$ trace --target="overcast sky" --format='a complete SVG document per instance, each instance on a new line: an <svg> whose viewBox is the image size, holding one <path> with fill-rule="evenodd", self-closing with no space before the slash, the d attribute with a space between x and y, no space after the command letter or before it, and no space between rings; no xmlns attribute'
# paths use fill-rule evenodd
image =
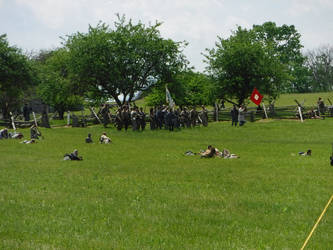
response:
<svg viewBox="0 0 333 250"><path fill-rule="evenodd" d="M333 0L233 0L110 0L0 0L0 34L6 33L11 45L15 45L26 51L57 48L62 40L58 37L78 32L87 32L88 25L96 26L99 20L112 25L116 18L115 13L125 14L127 18L131 18L136 21L140 20L145 23L158 21L163 22L160 30L164 38L170 38L176 41L186 40L189 44L185 51L187 57L196 70L202 71L205 67L201 53L207 48L212 48L219 35L225 38L229 37L230 31L235 29L237 25L249 28L254 24L261 24L267 21L272 21L278 24L295 25L297 30L301 33L304 50L312 49L324 45L333 45Z"/></svg>

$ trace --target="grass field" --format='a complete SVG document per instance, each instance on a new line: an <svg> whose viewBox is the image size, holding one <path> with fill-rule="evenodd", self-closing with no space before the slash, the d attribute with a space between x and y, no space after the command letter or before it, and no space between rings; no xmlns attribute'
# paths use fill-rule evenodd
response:
<svg viewBox="0 0 333 250"><path fill-rule="evenodd" d="M105 130L99 126L84 128L64 128L42 129L45 139L34 145L23 145L14 140L0 140L0 249L299 249L333 192L333 168L328 164L331 151L333 119L320 120L307 120L302 124L298 121L278 121L268 120L264 122L248 123L243 127L235 128L226 122L210 124L208 128L187 129L172 133L168 131L120 132L110 128L106 130L114 142L110 145L99 145L96 138ZM333 245L333 207L331 205L310 241L307 249L331 249ZM239 155L241 159L201 159L196 156L183 156L186 150L198 151L205 148L209 143L220 149L226 148ZM64 153L71 152L76 147L85 160L79 162L62 161ZM87 133L92 133L96 143L91 145L83 143ZM312 157L301 157L296 154L310 148L313 152ZM20 130L27 136L29 130Z"/></svg>

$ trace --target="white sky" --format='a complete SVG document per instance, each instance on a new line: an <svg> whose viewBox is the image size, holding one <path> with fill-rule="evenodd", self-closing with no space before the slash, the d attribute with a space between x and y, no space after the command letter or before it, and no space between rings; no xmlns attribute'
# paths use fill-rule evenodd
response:
<svg viewBox="0 0 333 250"><path fill-rule="evenodd" d="M131 18L135 21L140 20L145 23L158 21L163 22L160 30L164 38L170 38L176 41L186 40L189 44L185 51L187 58L196 69L202 71L205 66L202 54L206 48L212 48L219 35L226 38L230 35L230 31L235 29L237 25L249 28L254 24L261 24L267 21L272 21L280 24L295 25L302 36L302 42L305 50L316 48L323 45L333 45L333 0L233 0L109 0L0 0L0 34L6 33L11 45L15 45L27 51L54 48L60 45L61 40L59 37L68 35L78 31L87 33L88 25L95 26L100 20L111 25L116 19L115 13L125 14L127 18Z"/></svg>

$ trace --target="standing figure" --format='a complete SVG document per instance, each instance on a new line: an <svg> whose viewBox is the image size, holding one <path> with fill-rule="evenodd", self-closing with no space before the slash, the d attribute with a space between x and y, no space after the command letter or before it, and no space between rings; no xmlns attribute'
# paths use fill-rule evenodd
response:
<svg viewBox="0 0 333 250"><path fill-rule="evenodd" d="M138 124L137 119L138 121L138 114L137 109L136 107L132 109L131 114L132 130L134 131L138 130Z"/></svg>
<svg viewBox="0 0 333 250"><path fill-rule="evenodd" d="M239 113L237 107L236 109L236 105L233 105L233 108L230 113L231 114L232 122L232 127L234 124L236 128L237 127L238 119L238 115Z"/></svg>
<svg viewBox="0 0 333 250"><path fill-rule="evenodd" d="M103 119L103 123L105 129L106 128L110 121L109 120L109 108L108 104L105 103L102 107L100 111L98 112L102 115Z"/></svg>
<svg viewBox="0 0 333 250"><path fill-rule="evenodd" d="M195 106L191 109L190 114L190 118L192 127L195 127L197 123L198 117L198 111L197 113L196 108Z"/></svg>
<svg viewBox="0 0 333 250"><path fill-rule="evenodd" d="M169 131L173 131L174 129L174 120L175 116L174 113L171 108L169 109L168 110L166 114L166 124L169 130Z"/></svg>
<svg viewBox="0 0 333 250"><path fill-rule="evenodd" d="M138 113L139 117L139 121L140 125L139 127L141 127L141 130L144 131L146 124L146 116L145 112L144 112L142 107L140 107L140 111Z"/></svg>
<svg viewBox="0 0 333 250"><path fill-rule="evenodd" d="M243 126L245 123L246 122L245 117L245 110L246 110L244 105L242 105L239 107L238 114L239 126Z"/></svg>
<svg viewBox="0 0 333 250"><path fill-rule="evenodd" d="M123 125L122 110L123 109L119 108L116 113L115 122L116 126L119 131L121 130Z"/></svg>
<svg viewBox="0 0 333 250"><path fill-rule="evenodd" d="M320 115L324 115L325 111L325 106L324 102L321 97L319 97L317 102L319 113L320 111Z"/></svg>
<svg viewBox="0 0 333 250"><path fill-rule="evenodd" d="M150 108L149 118L150 122L150 128L151 130L155 130L157 124L156 123L155 109L154 108Z"/></svg>
<svg viewBox="0 0 333 250"><path fill-rule="evenodd" d="M24 120L26 121L30 121L30 114L31 108L30 110L27 104L25 104L23 108L23 112Z"/></svg>
<svg viewBox="0 0 333 250"><path fill-rule="evenodd" d="M207 127L208 125L208 112L204 105L202 105L202 110L200 115L203 126Z"/></svg>
<svg viewBox="0 0 333 250"><path fill-rule="evenodd" d="M123 107L122 116L122 120L125 130L126 132L130 123L131 122L129 109L127 105Z"/></svg>

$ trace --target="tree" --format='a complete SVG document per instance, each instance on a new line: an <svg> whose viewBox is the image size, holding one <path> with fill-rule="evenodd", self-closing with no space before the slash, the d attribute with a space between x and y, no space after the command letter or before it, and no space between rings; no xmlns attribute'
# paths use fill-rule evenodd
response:
<svg viewBox="0 0 333 250"><path fill-rule="evenodd" d="M255 86L259 91L268 95L274 100L281 91L283 82L289 78L286 72L286 66L281 62L279 57L274 53L275 49L271 44L264 45L262 41L256 39L256 35L252 30L248 30L238 27L227 40L219 37L216 43L216 48L211 49L207 49L208 53L206 57L208 65L207 70L216 82L217 93L219 98L236 98L239 104L243 103L245 99L249 97Z"/></svg>
<svg viewBox="0 0 333 250"><path fill-rule="evenodd" d="M10 46L7 40L6 35L0 35L0 107L4 118L9 118L9 112L18 109L22 103L23 98L25 90L29 89L34 83L35 77L35 73L33 68L29 60L21 51L21 50L13 46Z"/></svg>
<svg viewBox="0 0 333 250"><path fill-rule="evenodd" d="M313 92L328 91L333 91L333 47L329 46L323 46L321 47L307 52L307 59L306 63L311 73L311 85Z"/></svg>
<svg viewBox="0 0 333 250"><path fill-rule="evenodd" d="M175 75L172 81L168 83L168 88L171 94L177 105L195 105L210 104L214 103L215 99L216 98L212 98L213 94L212 94L214 86L210 78L206 75L202 73L193 72L192 70L185 70L187 71L180 72ZM152 90L152 91L145 100L149 106L155 106L165 104L166 100L165 93L165 83L161 82L156 84Z"/></svg>
<svg viewBox="0 0 333 250"><path fill-rule="evenodd" d="M47 53L47 57L43 51L42 56L43 60L38 62L40 63L39 67L40 83L38 87L38 94L44 103L54 107L59 114L59 118L62 119L65 111L70 110L74 107L83 104L82 96L76 95L74 90L74 86L69 75L68 69L69 53L63 47L54 51Z"/></svg>
<svg viewBox="0 0 333 250"><path fill-rule="evenodd" d="M115 28L111 29L107 24L100 23L95 27L89 27L88 33L77 33L68 37L65 43L70 52L70 67L76 82L80 84L81 89L97 98L108 98L112 97L119 105L123 104L126 100L131 101L136 92L146 90L154 81L171 79L172 75L180 69L185 66L187 62L182 53L182 47L186 44L183 42L175 42L170 39L163 39L160 34L158 27L162 24L158 23L154 25L145 26L143 23L133 24L132 21L126 22L125 17L118 16L118 21L114 23ZM118 97L122 94L122 100Z"/></svg>
<svg viewBox="0 0 333 250"><path fill-rule="evenodd" d="M282 91L287 92L306 92L308 84L308 71L305 65L306 57L302 54L301 50L303 46L300 41L301 35L296 29L294 25L286 25L278 26L273 22L266 22L261 25L253 25L252 31L254 32L257 41L261 42L266 47L271 47L273 55L278 58L281 63L287 66L287 71L289 75L289 79L283 83Z"/></svg>

